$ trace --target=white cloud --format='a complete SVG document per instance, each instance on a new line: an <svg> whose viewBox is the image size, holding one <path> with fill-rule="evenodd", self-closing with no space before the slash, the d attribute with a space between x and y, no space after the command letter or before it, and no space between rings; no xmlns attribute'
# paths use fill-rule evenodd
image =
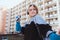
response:
<svg viewBox="0 0 60 40"><path fill-rule="evenodd" d="M22 2L23 1L25 0L0 0L0 7L6 7L10 8Z"/></svg>

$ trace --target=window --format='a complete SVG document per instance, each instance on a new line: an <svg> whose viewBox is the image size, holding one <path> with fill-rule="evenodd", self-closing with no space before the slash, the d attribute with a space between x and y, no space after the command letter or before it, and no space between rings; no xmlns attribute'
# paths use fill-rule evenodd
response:
<svg viewBox="0 0 60 40"><path fill-rule="evenodd" d="M59 18L54 19L57 20Z"/></svg>

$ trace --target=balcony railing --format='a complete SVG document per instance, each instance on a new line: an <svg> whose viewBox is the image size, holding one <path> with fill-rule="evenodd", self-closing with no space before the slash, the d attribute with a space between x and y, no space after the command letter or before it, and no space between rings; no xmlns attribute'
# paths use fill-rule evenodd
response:
<svg viewBox="0 0 60 40"><path fill-rule="evenodd" d="M57 7L53 7L53 10L57 10Z"/></svg>
<svg viewBox="0 0 60 40"><path fill-rule="evenodd" d="M43 0L39 0L39 2L43 2Z"/></svg>
<svg viewBox="0 0 60 40"><path fill-rule="evenodd" d="M52 15L55 17L58 17L58 15L56 14Z"/></svg>

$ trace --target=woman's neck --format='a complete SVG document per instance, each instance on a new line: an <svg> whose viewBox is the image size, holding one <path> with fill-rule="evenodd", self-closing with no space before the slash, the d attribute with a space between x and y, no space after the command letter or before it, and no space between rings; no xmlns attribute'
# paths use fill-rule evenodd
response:
<svg viewBox="0 0 60 40"><path fill-rule="evenodd" d="M32 18L36 16L37 15L39 14L37 14L33 16L29 16L29 18Z"/></svg>

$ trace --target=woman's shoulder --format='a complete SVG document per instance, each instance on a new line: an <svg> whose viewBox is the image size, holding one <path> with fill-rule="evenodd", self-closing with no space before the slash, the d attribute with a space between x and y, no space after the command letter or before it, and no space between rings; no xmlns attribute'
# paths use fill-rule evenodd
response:
<svg viewBox="0 0 60 40"><path fill-rule="evenodd" d="M35 19L44 20L38 13L35 17Z"/></svg>
<svg viewBox="0 0 60 40"><path fill-rule="evenodd" d="M34 17L40 17L40 15L38 14Z"/></svg>
<svg viewBox="0 0 60 40"><path fill-rule="evenodd" d="M36 23L41 24L47 24L45 20L39 15L36 15L34 19Z"/></svg>

